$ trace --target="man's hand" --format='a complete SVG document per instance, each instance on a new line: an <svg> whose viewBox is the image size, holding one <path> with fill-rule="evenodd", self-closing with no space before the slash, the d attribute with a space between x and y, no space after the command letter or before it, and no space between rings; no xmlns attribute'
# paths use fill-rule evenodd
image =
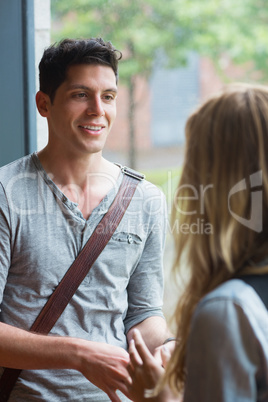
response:
<svg viewBox="0 0 268 402"><path fill-rule="evenodd" d="M82 359L82 367L81 372L88 380L101 389L108 395L112 402L120 402L120 399L116 393L116 390L119 390L129 398L129 388L132 382L131 378L128 372L127 367L129 363L129 354L122 348L110 345L104 343L94 342L94 347L87 351L85 350Z"/></svg>
<svg viewBox="0 0 268 402"><path fill-rule="evenodd" d="M124 349L104 343L88 341L79 338L52 336L35 334L0 322L0 366L14 368L34 370L43 369L74 369L82 373L87 379L105 392L113 402L121 402L115 391L119 390L128 396L128 387L131 381L127 368L130 360L129 355Z"/></svg>

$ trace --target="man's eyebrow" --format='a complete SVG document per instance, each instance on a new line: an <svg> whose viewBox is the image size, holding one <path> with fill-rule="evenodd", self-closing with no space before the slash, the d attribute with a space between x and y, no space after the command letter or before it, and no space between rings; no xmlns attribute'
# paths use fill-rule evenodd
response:
<svg viewBox="0 0 268 402"><path fill-rule="evenodd" d="M82 89L88 91L92 91L92 89L82 84L73 84L69 86L70 91L71 90L74 89ZM118 91L116 87L112 88L109 88L104 90L103 92L110 92L117 93Z"/></svg>

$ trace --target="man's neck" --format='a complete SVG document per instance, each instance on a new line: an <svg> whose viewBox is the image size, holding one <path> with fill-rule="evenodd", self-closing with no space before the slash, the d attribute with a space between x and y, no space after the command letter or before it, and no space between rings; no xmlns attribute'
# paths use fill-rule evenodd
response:
<svg viewBox="0 0 268 402"><path fill-rule="evenodd" d="M53 181L66 196L72 201L77 203L86 220L93 210L101 201L110 190L114 187L119 174L119 168L115 165L102 157L101 153L88 155L84 157L76 158L70 156L60 155L56 156L46 148L38 152L39 159L44 169L50 176Z"/></svg>

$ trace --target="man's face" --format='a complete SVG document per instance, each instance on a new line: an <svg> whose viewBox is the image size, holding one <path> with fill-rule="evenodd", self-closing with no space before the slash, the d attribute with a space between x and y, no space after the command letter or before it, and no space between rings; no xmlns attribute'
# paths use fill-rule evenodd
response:
<svg viewBox="0 0 268 402"><path fill-rule="evenodd" d="M109 66L81 64L72 66L68 69L66 79L57 90L54 99L53 104L49 103L49 112L47 117L49 129L49 140L52 145L64 152L77 155L94 153L102 151L106 140L116 116L116 100L117 90L115 74Z"/></svg>

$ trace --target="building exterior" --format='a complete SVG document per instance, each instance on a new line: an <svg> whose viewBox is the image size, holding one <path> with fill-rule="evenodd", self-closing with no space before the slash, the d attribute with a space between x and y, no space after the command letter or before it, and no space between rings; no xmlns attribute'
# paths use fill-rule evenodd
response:
<svg viewBox="0 0 268 402"><path fill-rule="evenodd" d="M215 67L210 59L202 57L195 53L190 53L187 66L169 70L156 68L148 81L138 78L135 96L136 109L135 110L135 144L138 151L151 150L155 148L166 148L183 145L184 141L184 127L188 116L199 103L218 90L222 87L223 81L216 72ZM129 142L129 128L128 109L129 101L127 88L119 85L118 106L118 113L116 121L107 142L107 149L111 151L119 151L123 152L127 151ZM239 81L243 80L244 68L233 66L228 60L224 60L226 79L229 81Z"/></svg>

